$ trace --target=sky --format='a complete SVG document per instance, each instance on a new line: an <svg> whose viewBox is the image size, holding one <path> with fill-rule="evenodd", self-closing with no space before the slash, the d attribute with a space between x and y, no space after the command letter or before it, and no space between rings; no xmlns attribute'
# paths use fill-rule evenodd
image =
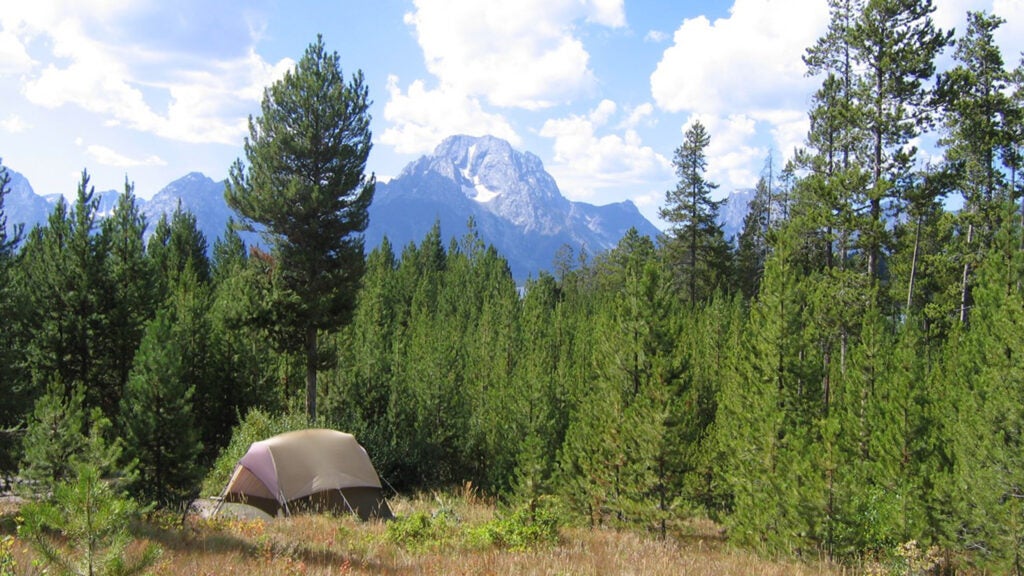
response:
<svg viewBox="0 0 1024 576"><path fill-rule="evenodd" d="M716 195L754 186L770 154L778 166L805 140L810 97L821 81L808 76L800 56L825 30L829 18L825 0L227 0L38 0L8 3L0 12L0 154L4 165L25 175L39 194L74 195L84 168L97 190L122 189L130 181L140 197L148 198L172 181L194 170L221 181L242 153L249 115L258 115L264 88L283 76L320 33L328 50L337 52L346 77L361 69L370 92L374 146L366 169L385 182L451 134L495 135L539 156L567 198L601 205L629 199L658 226L657 212L677 180L671 161L687 127L699 119L710 132L707 179L720 185ZM1009 66L1016 66L1024 49L1024 0L935 0L937 26L963 32L967 10L986 10L1007 19L995 37ZM948 67L951 49L938 62Z"/></svg>

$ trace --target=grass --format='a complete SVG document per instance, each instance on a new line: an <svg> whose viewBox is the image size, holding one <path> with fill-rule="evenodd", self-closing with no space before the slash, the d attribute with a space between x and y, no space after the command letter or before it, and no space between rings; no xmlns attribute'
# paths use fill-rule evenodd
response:
<svg viewBox="0 0 1024 576"><path fill-rule="evenodd" d="M397 521L363 523L351 517L302 516L264 521L189 516L182 525L180 516L155 516L133 528L140 547L153 541L165 550L153 574L208 575L237 574L249 576L274 575L484 575L493 574L554 575L630 574L635 575L738 574L749 575L840 575L840 569L820 563L771 562L724 546L720 529L711 522L692 522L685 537L665 539L625 531L568 527L557 529L552 539L545 523L529 524L523 514L505 513L467 489L458 494L426 495L391 502ZM17 504L0 504L0 537L15 536L8 546L18 574L42 574L42 567L33 565L32 552L15 535ZM0 572L3 576L3 561L0 557Z"/></svg>

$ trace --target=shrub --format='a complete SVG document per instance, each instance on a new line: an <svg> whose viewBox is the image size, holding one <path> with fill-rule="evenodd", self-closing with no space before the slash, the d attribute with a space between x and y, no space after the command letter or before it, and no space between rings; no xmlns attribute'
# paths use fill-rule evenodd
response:
<svg viewBox="0 0 1024 576"><path fill-rule="evenodd" d="M129 558L125 553L132 540L127 528L130 520L138 514L138 508L133 501L119 496L101 479L98 468L88 465L76 466L77 478L56 485L52 501L29 502L22 509L23 523L19 528L19 535L28 541L44 562L54 567L61 573L94 576L106 574L124 576L141 573L154 564L161 554L161 549L154 544L149 545L139 554Z"/></svg>
<svg viewBox="0 0 1024 576"><path fill-rule="evenodd" d="M423 511L419 511L403 518L398 518L388 523L386 529L384 537L389 542L411 549L420 550L424 549L439 548L451 540L454 535L455 523L454 517L450 514L443 512L436 514L429 514Z"/></svg>
<svg viewBox="0 0 1024 576"><path fill-rule="evenodd" d="M515 551L526 551L541 547L558 545L560 522L558 514L541 501L518 508L510 514L487 523L473 531L473 538L481 543Z"/></svg>

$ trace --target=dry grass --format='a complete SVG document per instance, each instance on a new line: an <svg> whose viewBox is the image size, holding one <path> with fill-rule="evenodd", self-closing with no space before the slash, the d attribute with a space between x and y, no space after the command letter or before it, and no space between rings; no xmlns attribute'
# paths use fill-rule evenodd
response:
<svg viewBox="0 0 1024 576"><path fill-rule="evenodd" d="M165 551L153 573L186 575L243 574L247 576L276 575L485 575L489 574L556 575L628 574L633 575L829 575L841 573L838 569L822 564L771 562L723 546L719 528L708 522L690 524L688 537L664 540L635 533L604 529L562 528L559 545L516 553L474 541L465 535L495 518L496 507L469 491L444 497L428 496L391 502L399 519L418 513L437 514L441 510L450 520L444 537L412 547L388 535L387 525L377 522L361 523L349 517L303 516L268 521L189 517L183 527L177 518L164 517L135 528L139 546L148 541L157 542ZM12 551L20 573L39 574L39 568L32 568L32 555L23 542L15 540ZM0 507L0 535L12 534L16 506Z"/></svg>

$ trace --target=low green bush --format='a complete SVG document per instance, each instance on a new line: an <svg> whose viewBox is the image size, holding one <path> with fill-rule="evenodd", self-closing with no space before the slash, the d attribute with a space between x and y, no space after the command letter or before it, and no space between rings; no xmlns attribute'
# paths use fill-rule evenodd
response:
<svg viewBox="0 0 1024 576"><path fill-rule="evenodd" d="M419 511L404 517L397 518L387 524L384 538L388 541L406 548L418 550L439 548L453 540L456 532L456 522L453 516L447 513L429 514L423 511Z"/></svg>
<svg viewBox="0 0 1024 576"><path fill-rule="evenodd" d="M495 546L514 551L525 551L557 545L559 541L560 517L550 506L534 504L523 506L504 516L496 519L472 530L471 539L480 544Z"/></svg>

